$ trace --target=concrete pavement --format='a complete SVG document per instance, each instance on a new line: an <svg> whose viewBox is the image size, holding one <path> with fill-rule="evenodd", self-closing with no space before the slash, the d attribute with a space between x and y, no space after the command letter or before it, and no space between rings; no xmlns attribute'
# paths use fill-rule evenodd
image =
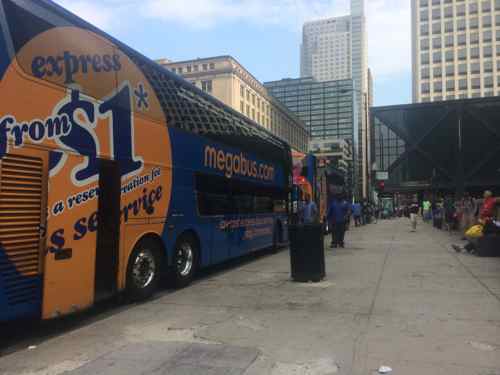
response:
<svg viewBox="0 0 500 375"><path fill-rule="evenodd" d="M420 224L417 233L410 233L407 219L396 219L353 229L347 233L347 248L326 252L327 280L317 284L298 284L290 281L288 252L267 255L203 276L187 289L161 292L153 301L123 308L110 316L44 340L33 350L23 349L0 358L0 374L60 375L115 374L200 374L289 375L375 374L380 365L393 367L393 374L460 375L500 375L500 258L479 258L455 252L448 246L457 239L448 234Z"/></svg>

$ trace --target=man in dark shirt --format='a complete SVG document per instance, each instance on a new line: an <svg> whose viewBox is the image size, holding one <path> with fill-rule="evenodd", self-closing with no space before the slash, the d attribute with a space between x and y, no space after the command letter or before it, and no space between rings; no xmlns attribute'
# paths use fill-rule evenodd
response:
<svg viewBox="0 0 500 375"><path fill-rule="evenodd" d="M335 248L338 246L344 248L345 225L349 210L349 204L343 200L339 197L335 197L332 201L328 209L327 218L329 222L332 229L332 240L331 247Z"/></svg>

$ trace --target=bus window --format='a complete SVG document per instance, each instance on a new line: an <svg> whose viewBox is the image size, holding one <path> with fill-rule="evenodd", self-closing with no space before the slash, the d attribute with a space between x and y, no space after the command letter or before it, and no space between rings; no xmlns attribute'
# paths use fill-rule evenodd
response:
<svg viewBox="0 0 500 375"><path fill-rule="evenodd" d="M255 209L256 213L269 213L273 212L273 201L271 197L267 196L258 196L256 197L255 198Z"/></svg>
<svg viewBox="0 0 500 375"><path fill-rule="evenodd" d="M223 194L218 194L202 192L198 192L197 195L198 211L201 216L209 216L226 215L231 213L231 200L230 196Z"/></svg>
<svg viewBox="0 0 500 375"><path fill-rule="evenodd" d="M287 205L285 200L275 200L273 203L273 211L276 213L286 213L287 210L286 209Z"/></svg>
<svg viewBox="0 0 500 375"><path fill-rule="evenodd" d="M238 214L251 214L255 213L254 202L254 197L251 195L241 194L237 194L233 197L234 199L234 203Z"/></svg>

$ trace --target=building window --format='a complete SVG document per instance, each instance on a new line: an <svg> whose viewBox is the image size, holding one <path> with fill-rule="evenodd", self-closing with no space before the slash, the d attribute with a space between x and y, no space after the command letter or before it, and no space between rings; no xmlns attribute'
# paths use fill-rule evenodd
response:
<svg viewBox="0 0 500 375"><path fill-rule="evenodd" d="M465 64L460 64L459 63L458 70L459 75L466 75L467 73L467 65Z"/></svg>
<svg viewBox="0 0 500 375"><path fill-rule="evenodd" d="M208 69L208 64L202 64L202 67L203 71L207 71Z"/></svg>
<svg viewBox="0 0 500 375"><path fill-rule="evenodd" d="M492 88L493 86L493 77L491 76L488 76L484 77L484 87L487 88Z"/></svg>
<svg viewBox="0 0 500 375"><path fill-rule="evenodd" d="M477 14L478 12L478 4L475 2L469 4L469 14Z"/></svg>
<svg viewBox="0 0 500 375"><path fill-rule="evenodd" d="M172 72L175 73L176 73L176 68L174 68L176 67L172 68Z"/></svg>
<svg viewBox="0 0 500 375"><path fill-rule="evenodd" d="M470 34L470 43L473 44L478 44L479 42L479 33L477 32L475 32Z"/></svg>
<svg viewBox="0 0 500 375"><path fill-rule="evenodd" d="M210 63L209 66L209 67L211 70L215 69L215 64L214 63Z"/></svg>
<svg viewBox="0 0 500 375"><path fill-rule="evenodd" d="M191 73L192 71L192 66L190 65L188 65L186 69L187 69L187 73Z"/></svg>
<svg viewBox="0 0 500 375"><path fill-rule="evenodd" d="M444 16L445 18L449 18L453 17L453 7L451 6L449 6L444 9Z"/></svg>
<svg viewBox="0 0 500 375"><path fill-rule="evenodd" d="M435 34L440 34L441 32L441 23L433 23L432 26L432 33Z"/></svg>
<svg viewBox="0 0 500 375"><path fill-rule="evenodd" d="M458 50L457 56L459 60L466 60L467 58L467 50L464 48Z"/></svg>
<svg viewBox="0 0 500 375"><path fill-rule="evenodd" d="M243 113L244 113L244 102L242 101L240 101L240 112Z"/></svg>
<svg viewBox="0 0 500 375"><path fill-rule="evenodd" d="M476 62L475 63L471 63L470 68L472 74L479 74L480 72L480 64Z"/></svg>
<svg viewBox="0 0 500 375"><path fill-rule="evenodd" d="M474 78L472 78L471 81L471 85L472 89L480 89L480 78L478 77Z"/></svg>
<svg viewBox="0 0 500 375"><path fill-rule="evenodd" d="M240 85L240 97L244 99L245 95L245 89L243 85Z"/></svg>
<svg viewBox="0 0 500 375"><path fill-rule="evenodd" d="M246 108L246 113L249 118L250 116L250 107L247 103Z"/></svg>
<svg viewBox="0 0 500 375"><path fill-rule="evenodd" d="M440 51L436 52L434 52L433 55L433 63L440 63L442 60L442 55Z"/></svg>
<svg viewBox="0 0 500 375"><path fill-rule="evenodd" d="M456 7L456 15L459 16L465 16L466 11L465 10L465 4L461 4Z"/></svg>
<svg viewBox="0 0 500 375"><path fill-rule="evenodd" d="M453 21L449 21L445 22L445 33L452 32L453 32Z"/></svg>
<svg viewBox="0 0 500 375"><path fill-rule="evenodd" d="M434 67L433 70L433 78L436 78L441 79L442 73L442 68L438 66L439 67Z"/></svg>
<svg viewBox="0 0 500 375"><path fill-rule="evenodd" d="M445 38L445 47L452 47L454 44L454 36L452 35L446 35Z"/></svg>
<svg viewBox="0 0 500 375"><path fill-rule="evenodd" d="M464 31L466 28L466 23L465 19L461 19L457 20L457 30L462 31Z"/></svg>
<svg viewBox="0 0 500 375"><path fill-rule="evenodd" d="M433 91L434 93L441 92L442 90L442 82L438 81L440 82L434 82L433 87Z"/></svg>
<svg viewBox="0 0 500 375"><path fill-rule="evenodd" d="M441 17L441 12L440 8L434 8L436 9L432 9L432 19L435 20L439 20Z"/></svg>
<svg viewBox="0 0 500 375"><path fill-rule="evenodd" d="M471 18L469 22L469 28L472 29L477 29L479 26L479 21L477 17L473 17L475 18Z"/></svg>
<svg viewBox="0 0 500 375"><path fill-rule="evenodd" d="M432 44L434 49L438 49L441 48L441 38L439 37L435 38L433 38Z"/></svg>
<svg viewBox="0 0 500 375"><path fill-rule="evenodd" d="M492 23L491 15L486 15L482 17L482 23L483 27L491 27Z"/></svg>
<svg viewBox="0 0 500 375"><path fill-rule="evenodd" d="M422 0L420 1L420 5L421 9L423 7L427 7L428 5L428 0Z"/></svg>
<svg viewBox="0 0 500 375"><path fill-rule="evenodd" d="M495 22L496 26L500 26L500 15L497 14L495 17Z"/></svg>
<svg viewBox="0 0 500 375"><path fill-rule="evenodd" d="M446 62L450 62L454 61L454 51L452 50L447 50L449 51L445 51L445 58Z"/></svg>
<svg viewBox="0 0 500 375"><path fill-rule="evenodd" d="M256 98L255 94L252 94L252 105L255 105L255 98Z"/></svg>
<svg viewBox="0 0 500 375"><path fill-rule="evenodd" d="M457 37L457 44L460 45L465 45L466 43L466 34L459 34Z"/></svg>
<svg viewBox="0 0 500 375"><path fill-rule="evenodd" d="M491 42L492 40L492 31L490 30L488 30L483 32L483 42Z"/></svg>
<svg viewBox="0 0 500 375"><path fill-rule="evenodd" d="M491 57L492 55L492 47L490 46L484 46L483 49L483 57Z"/></svg>
<svg viewBox="0 0 500 375"><path fill-rule="evenodd" d="M467 84L467 79L460 79L459 82L459 89L462 90L467 90L468 85Z"/></svg>
<svg viewBox="0 0 500 375"><path fill-rule="evenodd" d="M212 91L212 80L208 80L206 81L202 81L202 90L206 92L211 93Z"/></svg>
<svg viewBox="0 0 500 375"><path fill-rule="evenodd" d="M421 79L428 79L430 76L430 71L428 67L426 68L421 69Z"/></svg>
<svg viewBox="0 0 500 375"><path fill-rule="evenodd" d="M455 89L455 81L453 80L450 80L446 81L446 90L447 92L454 91Z"/></svg>
<svg viewBox="0 0 500 375"><path fill-rule="evenodd" d="M425 38L426 39L421 39L421 50L428 50L429 48L429 39Z"/></svg>
<svg viewBox="0 0 500 375"><path fill-rule="evenodd" d="M429 27L427 23L423 24L421 24L420 29L420 35L423 36L427 36L429 33Z"/></svg>
<svg viewBox="0 0 500 375"><path fill-rule="evenodd" d="M246 92L246 97L247 101L250 101L250 92L248 89Z"/></svg>
<svg viewBox="0 0 500 375"><path fill-rule="evenodd" d="M252 108L251 112L252 110L252 119L255 120L255 109Z"/></svg>
<svg viewBox="0 0 500 375"><path fill-rule="evenodd" d="M177 69L179 74L182 74L183 72L183 67L178 67L178 69Z"/></svg>
<svg viewBox="0 0 500 375"><path fill-rule="evenodd" d="M446 66L445 71L446 69L446 76L454 76L455 72L454 65L450 65Z"/></svg>
<svg viewBox="0 0 500 375"><path fill-rule="evenodd" d="M490 1L483 1L482 4L482 12L485 13L490 12L491 10L491 6Z"/></svg>
<svg viewBox="0 0 500 375"><path fill-rule="evenodd" d="M479 58L480 50L479 52L479 47L473 47L472 49L471 47L470 54L471 58Z"/></svg>

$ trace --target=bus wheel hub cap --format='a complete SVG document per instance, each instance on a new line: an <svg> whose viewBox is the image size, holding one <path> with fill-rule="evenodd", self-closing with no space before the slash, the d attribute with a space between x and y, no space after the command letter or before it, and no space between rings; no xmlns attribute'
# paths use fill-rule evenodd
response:
<svg viewBox="0 0 500 375"><path fill-rule="evenodd" d="M141 251L136 258L132 269L134 280L136 285L141 288L145 288L150 285L154 278L156 269L155 259L151 251L146 249Z"/></svg>
<svg viewBox="0 0 500 375"><path fill-rule="evenodd" d="M177 268L180 275L184 277L190 274L193 264L193 251L190 245L185 243L186 244L182 244L177 254Z"/></svg>

